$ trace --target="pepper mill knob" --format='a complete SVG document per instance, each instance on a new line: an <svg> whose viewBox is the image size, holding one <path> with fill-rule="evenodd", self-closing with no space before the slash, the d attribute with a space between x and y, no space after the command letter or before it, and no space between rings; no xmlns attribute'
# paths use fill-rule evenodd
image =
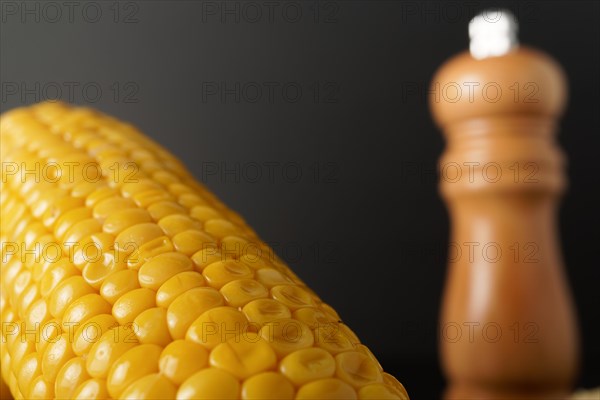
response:
<svg viewBox="0 0 600 400"><path fill-rule="evenodd" d="M518 45L516 37L516 21L507 11L500 11L502 16L493 20L484 13L474 18L469 25L469 32L471 37L470 52L464 52L447 61L438 71L432 83L431 94L431 105L435 121L442 129L453 124L470 120L513 114L547 117L553 119L560 117L565 109L567 94L567 86L565 76L561 68L551 57L540 51Z"/></svg>
<svg viewBox="0 0 600 400"><path fill-rule="evenodd" d="M565 74L552 58L540 51L519 45L516 36L517 27L514 17L506 11L488 11L474 18L469 27L471 39L470 50L454 57L444 64L435 75L430 90L430 103L434 119L445 135L447 146L440 160L440 191L448 206L452 225L448 268L440 321L440 345L442 366L449 383L445 396L449 399L537 399L560 398L568 393L577 372L578 354L578 335L572 302L564 274L556 224L556 212L559 195L565 187L564 158L554 139L558 119L565 109L567 93Z"/></svg>

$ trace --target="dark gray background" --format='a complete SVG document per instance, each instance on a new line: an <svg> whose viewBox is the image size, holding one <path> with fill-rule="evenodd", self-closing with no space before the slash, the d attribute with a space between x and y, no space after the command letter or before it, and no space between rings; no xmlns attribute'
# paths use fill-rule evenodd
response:
<svg viewBox="0 0 600 400"><path fill-rule="evenodd" d="M583 333L585 357L581 385L599 384L600 331L599 326L598 210L599 94L599 4L592 1L452 2L332 1L278 2L271 17L266 2L196 1L76 2L72 15L60 1L54 9L42 2L2 2L1 53L2 111L59 94L63 100L93 106L133 123L179 156L196 176L243 216L345 320L378 356L386 369L399 377L417 398L435 398L442 385L436 354L436 322L445 267L448 219L437 193L435 165L444 143L430 119L425 90L436 68L447 58L467 47L467 23L475 12L490 6L507 6L520 17L522 42L542 48L561 61L570 79L571 101L561 128L560 142L569 157L570 190L564 199L560 219L567 269L576 300ZM210 94L214 86L234 91L221 96ZM254 21L257 9L264 15ZM263 92L257 99L256 86Z"/></svg>

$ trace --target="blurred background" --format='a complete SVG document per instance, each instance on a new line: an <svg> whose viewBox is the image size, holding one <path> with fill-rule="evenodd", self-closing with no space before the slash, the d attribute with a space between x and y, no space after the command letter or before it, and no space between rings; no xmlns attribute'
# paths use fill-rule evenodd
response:
<svg viewBox="0 0 600 400"><path fill-rule="evenodd" d="M560 226L567 273L576 303L583 336L584 359L579 388L600 385L600 352L598 236L598 193L600 30L600 4L595 1L439 1L161 1L93 1L56 2L1 1L0 45L1 111L47 99L56 99L91 106L134 124L180 157L193 173L233 209L237 210L295 271L331 305L375 353L387 371L397 376L417 398L437 398L444 385L437 358L437 319L445 271L449 225L445 207L438 195L436 163L444 147L443 139L431 120L427 102L428 85L436 69L449 57L468 48L467 24L473 15L488 7L506 7L519 18L521 42L547 51L563 65L570 80L571 99L560 129L559 141L569 158L570 187L561 204Z"/></svg>

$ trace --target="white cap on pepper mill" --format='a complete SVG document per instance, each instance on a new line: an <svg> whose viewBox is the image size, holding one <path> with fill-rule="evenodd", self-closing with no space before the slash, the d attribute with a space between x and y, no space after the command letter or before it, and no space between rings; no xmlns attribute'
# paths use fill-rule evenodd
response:
<svg viewBox="0 0 600 400"><path fill-rule="evenodd" d="M515 16L507 10L486 10L472 19L469 24L470 50L471 55L476 59L482 59L490 57L501 56L518 47L518 40L517 35L518 27Z"/></svg>

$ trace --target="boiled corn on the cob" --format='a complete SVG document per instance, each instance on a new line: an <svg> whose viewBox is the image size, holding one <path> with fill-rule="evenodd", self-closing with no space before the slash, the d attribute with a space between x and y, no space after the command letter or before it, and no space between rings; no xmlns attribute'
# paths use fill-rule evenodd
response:
<svg viewBox="0 0 600 400"><path fill-rule="evenodd" d="M46 103L7 112L0 121L2 170L0 235L2 243L1 294L2 337L1 356L2 377L15 398L231 399L322 399L408 399L405 389L395 378L385 373L373 355L341 321L335 311L319 299L240 218L197 182L173 156L133 127L87 108L73 108L61 103Z"/></svg>

